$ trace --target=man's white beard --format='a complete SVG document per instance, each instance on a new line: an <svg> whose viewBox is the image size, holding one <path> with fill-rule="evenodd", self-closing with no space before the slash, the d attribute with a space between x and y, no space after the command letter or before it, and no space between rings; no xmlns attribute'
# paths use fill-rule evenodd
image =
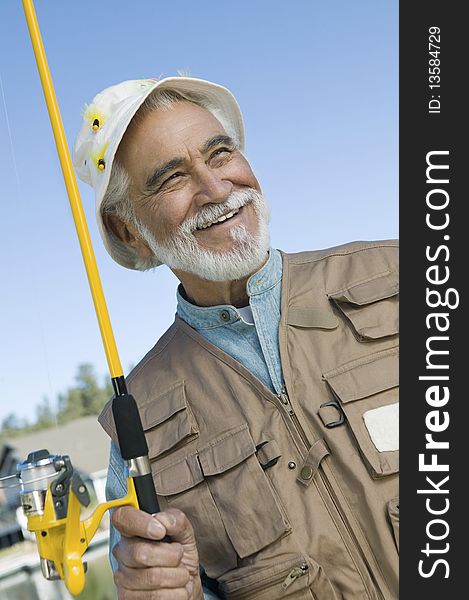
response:
<svg viewBox="0 0 469 600"><path fill-rule="evenodd" d="M173 269L195 274L202 279L213 281L230 281L242 279L257 271L265 261L270 244L268 224L270 219L270 212L264 196L252 188L233 192L223 204L209 204L201 208L197 215L186 220L179 226L170 240L162 243L157 241L151 231L141 223L137 224L140 235L146 242L158 260ZM240 208L249 203L251 203L258 221L258 230L256 235L251 234L243 223L230 228L229 234L233 242L233 248L228 251L218 251L201 248L193 232L204 224L215 220L233 210Z"/></svg>

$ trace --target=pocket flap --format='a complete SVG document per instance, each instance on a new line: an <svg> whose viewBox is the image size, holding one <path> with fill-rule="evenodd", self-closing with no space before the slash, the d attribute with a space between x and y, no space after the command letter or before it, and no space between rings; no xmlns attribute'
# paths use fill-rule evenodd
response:
<svg viewBox="0 0 469 600"><path fill-rule="evenodd" d="M165 496L176 494L192 488L203 480L203 475L196 453L183 458L177 462L170 465L161 471L154 473L154 477L155 487L158 494Z"/></svg>
<svg viewBox="0 0 469 600"><path fill-rule="evenodd" d="M399 310L398 299L399 283L397 271L387 271L367 280L349 286L336 292L327 294L329 298L334 302L337 308L350 323L360 341L368 341L398 334L399 330Z"/></svg>
<svg viewBox="0 0 469 600"><path fill-rule="evenodd" d="M174 384L169 388L140 407L140 414L149 449L149 457L152 459L171 449L187 438L195 437L198 433L198 428L193 415L186 401L185 382L181 381Z"/></svg>
<svg viewBox="0 0 469 600"><path fill-rule="evenodd" d="M201 482L205 476L210 476L222 473L239 464L255 453L256 449L247 424L243 424L213 440L206 446L176 462L170 464L160 471L156 472L154 476L157 492L162 495L171 495L187 490Z"/></svg>
<svg viewBox="0 0 469 600"><path fill-rule="evenodd" d="M330 298L337 302L347 302L358 306L362 306L377 301L396 295L399 291L399 279L397 271L388 272L376 276L369 280L352 285L347 288L328 295Z"/></svg>
<svg viewBox="0 0 469 600"><path fill-rule="evenodd" d="M224 472L245 460L256 452L256 448L248 428L248 424L244 424L224 434L220 437L214 440L206 447L199 451L199 459L204 475L209 476L215 475Z"/></svg>
<svg viewBox="0 0 469 600"><path fill-rule="evenodd" d="M342 366L323 375L323 377L343 404L370 396L385 390L398 386L399 382L398 363L399 349L396 347L348 364Z"/></svg>
<svg viewBox="0 0 469 600"><path fill-rule="evenodd" d="M174 384L155 398L140 407L140 412L143 428L147 430L154 427L168 419L176 413L186 408L185 389L184 380Z"/></svg>

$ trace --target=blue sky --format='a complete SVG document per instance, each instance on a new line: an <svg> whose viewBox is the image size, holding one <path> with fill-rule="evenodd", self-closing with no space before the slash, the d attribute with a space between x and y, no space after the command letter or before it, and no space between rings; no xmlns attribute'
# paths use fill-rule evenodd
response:
<svg viewBox="0 0 469 600"><path fill-rule="evenodd" d="M98 91L120 80L173 75L179 68L228 86L237 97L245 117L247 155L272 208L272 245L288 251L322 248L357 239L389 238L398 236L398 0L339 0L328 2L297 0L287 3L264 0L230 2L181 0L177 3L137 0L133 2L36 0L36 9L69 144L73 145L83 107ZM56 395L72 383L78 363L93 362L102 378L108 372L105 360L20 0L2 0L0 7L0 69L7 112L0 96L0 193L3 221L0 258L1 281L0 420L11 412L32 419L35 407L45 395L55 402ZM120 354L125 369L137 362L174 319L176 278L164 266L150 273L131 272L113 263L103 248L94 219L93 191L80 181L80 188Z"/></svg>

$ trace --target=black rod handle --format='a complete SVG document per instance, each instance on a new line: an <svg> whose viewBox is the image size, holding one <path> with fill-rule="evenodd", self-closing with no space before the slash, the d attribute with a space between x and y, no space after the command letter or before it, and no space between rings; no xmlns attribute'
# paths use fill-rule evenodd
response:
<svg viewBox="0 0 469 600"><path fill-rule="evenodd" d="M113 400L112 409L122 458L127 461L131 467L131 475L133 479L140 510L152 514L159 513L160 509L154 484L148 454L148 448L138 408L133 396L127 393L125 380L122 376L112 381L116 395ZM167 534L161 541L170 543L171 539Z"/></svg>
<svg viewBox="0 0 469 600"><path fill-rule="evenodd" d="M151 473L144 465L149 465L147 444L135 399L129 394L114 396L112 408L121 454L123 459L137 465L137 472L139 463L144 467L141 472L131 473L134 481L140 509L151 514L158 513L160 509Z"/></svg>
<svg viewBox="0 0 469 600"><path fill-rule="evenodd" d="M152 514L159 512L160 510L153 481L152 473L133 477L140 510Z"/></svg>

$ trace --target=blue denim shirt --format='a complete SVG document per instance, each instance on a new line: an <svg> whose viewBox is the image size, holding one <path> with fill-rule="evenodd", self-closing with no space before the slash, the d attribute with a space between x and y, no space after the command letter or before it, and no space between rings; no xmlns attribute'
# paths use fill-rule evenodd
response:
<svg viewBox="0 0 469 600"><path fill-rule="evenodd" d="M278 331L280 316L281 283L282 275L282 259L279 251L271 248L268 260L262 268L250 277L247 283L247 291L254 324L248 323L233 305L221 305L209 307L200 307L192 304L183 297L180 285L177 292L177 315L213 344L234 358L254 374L264 385L277 394L283 390L283 379L279 352ZM106 487L106 495L109 500L123 496L126 492L126 467L115 445L111 444L110 462ZM119 533L111 526L110 539L110 550L119 541ZM110 558L113 570L117 569L117 563L111 553ZM204 590L205 598L217 598L208 591Z"/></svg>
<svg viewBox="0 0 469 600"><path fill-rule="evenodd" d="M221 305L209 307L201 307L193 305L183 298L179 287L177 295L178 304L177 312L180 317L210 342L231 356L248 369L272 391L280 394L283 384L279 352L278 333L280 314L280 304L282 269L282 259L279 250L271 250L266 264L256 273L250 277L247 283L247 291L255 325L247 323L236 308L230 305Z"/></svg>

